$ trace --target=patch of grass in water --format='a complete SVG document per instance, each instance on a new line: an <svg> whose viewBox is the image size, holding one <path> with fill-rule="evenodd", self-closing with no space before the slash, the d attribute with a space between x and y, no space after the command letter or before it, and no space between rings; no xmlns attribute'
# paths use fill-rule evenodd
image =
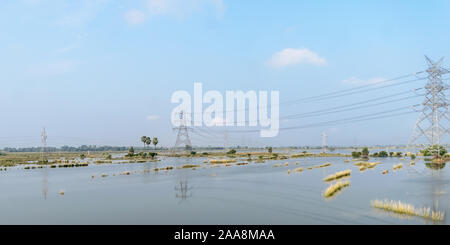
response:
<svg viewBox="0 0 450 245"><path fill-rule="evenodd" d="M420 208L416 208L411 204L404 203L400 201L396 201L390 200L392 201L385 200L383 201L379 200L375 200L371 202L371 206L375 208L382 209L391 212L408 215L422 217L425 219L436 221L443 221L445 218L445 212L437 211L433 211L428 207Z"/></svg>
<svg viewBox="0 0 450 245"><path fill-rule="evenodd" d="M340 179L345 177L349 177L351 174L351 170L343 170L345 171L340 171L335 173L335 174L328 175L327 177L322 180L326 182L327 182Z"/></svg>
<svg viewBox="0 0 450 245"><path fill-rule="evenodd" d="M193 168L202 167L200 165L190 164L185 164L187 165L183 165L181 168L185 169L188 168Z"/></svg>
<svg viewBox="0 0 450 245"><path fill-rule="evenodd" d="M343 181L345 182L339 181L334 184L330 185L325 191L323 195L325 196L323 197L329 198L334 196L344 188L349 186L350 184L350 182L348 181Z"/></svg>

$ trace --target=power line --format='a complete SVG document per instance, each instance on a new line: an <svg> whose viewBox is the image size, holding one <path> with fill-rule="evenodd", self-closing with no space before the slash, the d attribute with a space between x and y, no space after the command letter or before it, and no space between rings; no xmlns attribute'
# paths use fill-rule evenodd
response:
<svg viewBox="0 0 450 245"><path fill-rule="evenodd" d="M401 82L380 86L379 85L413 76L424 72L426 71L421 71L414 73L405 75L390 79L383 80L378 82L359 86L353 88L341 90L333 92L326 93L321 95L312 96L303 98L280 102L279 105L291 105L300 103L304 103L312 101L317 101L340 97L353 94L366 92L396 86L414 82L419 81L426 79L427 78L418 78ZM217 113L221 113L241 111L247 111L251 109L246 107L245 109L235 110L227 110L217 111ZM204 113L202 112L198 113L194 112L191 112L190 115L196 115ZM261 107L250 108L253 109L258 109ZM271 106L270 104L267 106ZM368 88L373 87L375 88Z"/></svg>
<svg viewBox="0 0 450 245"><path fill-rule="evenodd" d="M410 109L419 106L419 104L417 104L412 106L407 106L394 109L380 112L373 113L352 117L336 120L322 122L298 126L286 127L278 129L280 130L288 130L304 128L311 127L324 126L332 124L336 124L342 122L346 122L361 121L356 119L368 120L375 119L400 115L411 113L414 113L414 111L409 112L405 113L397 113L380 116L370 117L374 115L385 114L392 112L399 111L406 109ZM259 128L254 130L242 130L228 131L230 132L237 133L258 132L259 132Z"/></svg>

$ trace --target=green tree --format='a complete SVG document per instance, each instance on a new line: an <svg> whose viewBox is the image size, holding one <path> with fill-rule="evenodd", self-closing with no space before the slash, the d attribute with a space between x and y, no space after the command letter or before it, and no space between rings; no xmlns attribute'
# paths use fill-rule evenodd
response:
<svg viewBox="0 0 450 245"><path fill-rule="evenodd" d="M152 142L155 148L156 151L156 146L158 143L158 138L154 137Z"/></svg>
<svg viewBox="0 0 450 245"><path fill-rule="evenodd" d="M271 154L273 150L274 149L270 146L266 149L268 149L268 153L270 153Z"/></svg>
<svg viewBox="0 0 450 245"><path fill-rule="evenodd" d="M128 151L128 155L130 156L134 156L134 154L135 152L133 147L130 147Z"/></svg>
<svg viewBox="0 0 450 245"><path fill-rule="evenodd" d="M422 152L424 156L435 156L433 157L444 156L447 152L447 151L445 147L441 145L432 145L434 146L429 146L424 150L420 151Z"/></svg>
<svg viewBox="0 0 450 245"><path fill-rule="evenodd" d="M229 154L235 154L236 152L236 150L232 149L226 153Z"/></svg>
<svg viewBox="0 0 450 245"><path fill-rule="evenodd" d="M359 158L361 156L361 152L357 152L355 151L351 153L352 157L355 158Z"/></svg>
<svg viewBox="0 0 450 245"><path fill-rule="evenodd" d="M367 147L363 147L362 152L361 150L361 154L363 158L367 158L369 155L369 151Z"/></svg>
<svg viewBox="0 0 450 245"><path fill-rule="evenodd" d="M150 145L152 141L150 137L146 137L145 139L145 143L148 147Z"/></svg>
<svg viewBox="0 0 450 245"><path fill-rule="evenodd" d="M385 151L381 151L378 153L378 157L387 157L388 155L389 154Z"/></svg>
<svg viewBox="0 0 450 245"><path fill-rule="evenodd" d="M150 155L152 159L158 154L154 152L151 152L147 154Z"/></svg>
<svg viewBox="0 0 450 245"><path fill-rule="evenodd" d="M143 136L141 137L141 141L144 145L144 149L146 146L146 144L147 136Z"/></svg>

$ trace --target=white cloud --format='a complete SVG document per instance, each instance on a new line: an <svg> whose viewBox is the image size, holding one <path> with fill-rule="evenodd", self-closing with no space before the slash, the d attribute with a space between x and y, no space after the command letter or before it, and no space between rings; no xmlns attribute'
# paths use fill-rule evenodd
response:
<svg viewBox="0 0 450 245"><path fill-rule="evenodd" d="M326 59L321 57L316 53L310 50L305 48L297 49L290 48L286 48L274 54L268 63L274 67L285 67L290 65L299 64L309 64L322 66L320 65L326 65L327 63Z"/></svg>
<svg viewBox="0 0 450 245"><path fill-rule="evenodd" d="M351 77L351 78L343 80L342 79L342 83L350 85L360 85L375 84L387 80L384 78L376 78L364 79L360 79L356 77Z"/></svg>
<svg viewBox="0 0 450 245"><path fill-rule="evenodd" d="M148 115L146 118L146 120L153 121L161 119L160 118L160 116L158 115Z"/></svg>
<svg viewBox="0 0 450 245"><path fill-rule="evenodd" d="M134 25L142 23L145 21L145 15L142 11L136 10L130 10L125 13L125 18L126 22L132 25Z"/></svg>

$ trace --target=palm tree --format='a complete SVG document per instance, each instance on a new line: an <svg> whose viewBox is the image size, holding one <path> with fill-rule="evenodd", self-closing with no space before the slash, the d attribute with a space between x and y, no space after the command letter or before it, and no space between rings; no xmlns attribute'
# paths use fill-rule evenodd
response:
<svg viewBox="0 0 450 245"><path fill-rule="evenodd" d="M147 136L142 136L141 138L141 142L143 142L144 146L145 149L146 143Z"/></svg>
<svg viewBox="0 0 450 245"><path fill-rule="evenodd" d="M156 150L156 146L158 143L158 138L154 137L153 140L153 145L155 146L155 150Z"/></svg>
<svg viewBox="0 0 450 245"><path fill-rule="evenodd" d="M150 137L146 137L145 142L146 145L150 145L152 142L151 138Z"/></svg>

